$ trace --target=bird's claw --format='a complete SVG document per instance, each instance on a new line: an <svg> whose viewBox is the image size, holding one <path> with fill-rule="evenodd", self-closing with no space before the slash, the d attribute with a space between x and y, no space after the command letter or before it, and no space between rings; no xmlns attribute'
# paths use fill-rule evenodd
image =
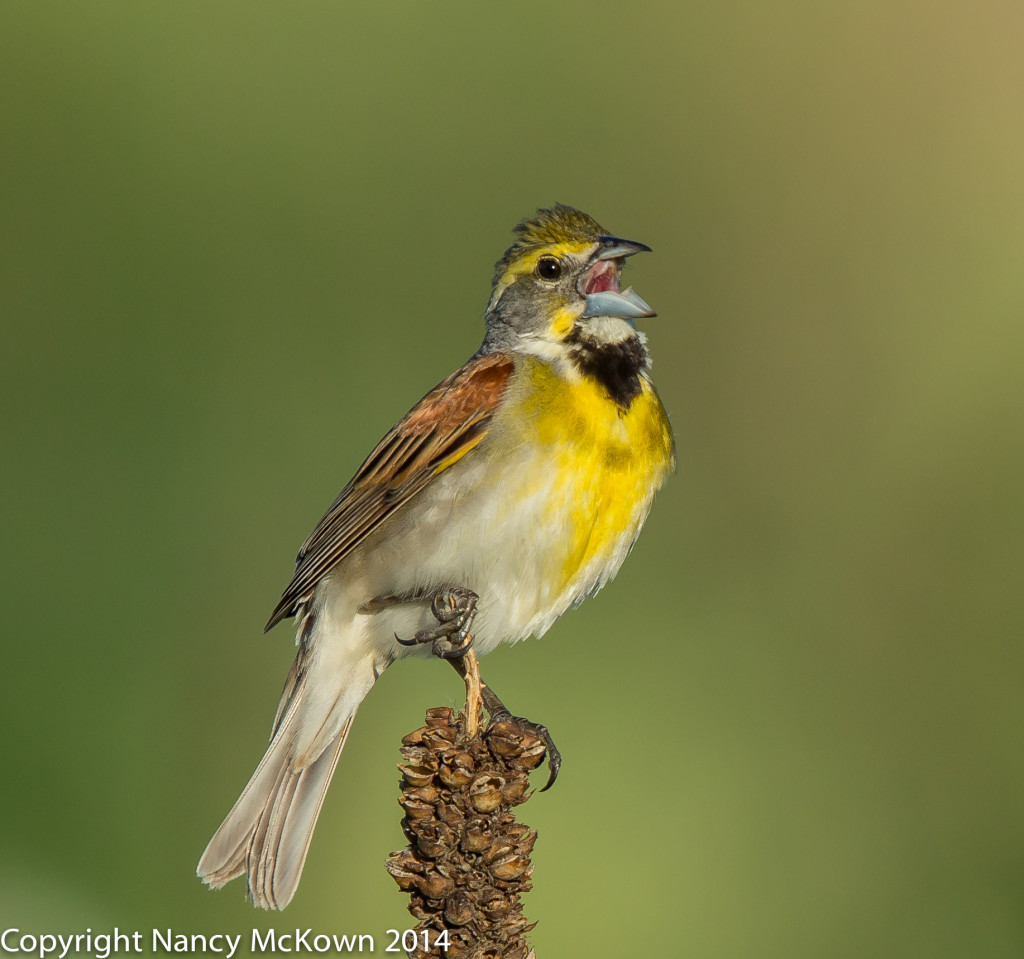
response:
<svg viewBox="0 0 1024 959"><path fill-rule="evenodd" d="M531 721L521 717L511 715L507 710L503 713L492 715L491 723L502 721L510 721L521 726L539 738L544 745L548 760L549 776L544 786L538 792L544 792L551 788L556 781L561 765L562 760L560 752L553 740L546 726Z"/></svg>
<svg viewBox="0 0 1024 959"><path fill-rule="evenodd" d="M475 592L465 587L454 587L435 594L431 602L431 612L438 622L436 626L420 630L409 639L403 639L395 635L397 642L408 647L430 643L433 655L450 661L461 659L472 646L474 638L470 630L479 599Z"/></svg>
<svg viewBox="0 0 1024 959"><path fill-rule="evenodd" d="M547 783L538 791L542 792L551 788L556 780L561 767L562 759L560 751L555 744L546 726L512 714L500 699L489 686L484 685L482 689L483 702L491 717L490 723L509 721L520 725L538 737L544 745L548 759L549 775Z"/></svg>

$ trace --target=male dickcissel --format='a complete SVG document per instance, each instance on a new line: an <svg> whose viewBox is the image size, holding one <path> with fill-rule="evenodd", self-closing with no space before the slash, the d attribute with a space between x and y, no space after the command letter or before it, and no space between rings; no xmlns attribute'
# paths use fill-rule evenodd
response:
<svg viewBox="0 0 1024 959"><path fill-rule="evenodd" d="M357 708L380 675L395 660L418 650L456 659L472 644L477 653L544 632L568 609L595 593L618 572L648 514L655 493L674 465L674 444L666 414L652 384L645 338L633 321L656 315L630 288L620 292L619 279L625 258L649 247L609 235L591 216L558 204L517 225L515 242L496 265L482 346L469 361L427 394L378 444L302 545L291 580L266 627L295 616L298 653L285 685L266 755L201 857L197 874L215 889L245 873L252 902L262 908L284 908L295 894L319 810Z"/></svg>

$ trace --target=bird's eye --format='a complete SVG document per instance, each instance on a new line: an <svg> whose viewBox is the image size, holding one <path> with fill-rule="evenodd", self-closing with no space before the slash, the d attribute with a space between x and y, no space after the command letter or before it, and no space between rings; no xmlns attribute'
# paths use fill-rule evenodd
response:
<svg viewBox="0 0 1024 959"><path fill-rule="evenodd" d="M557 258L550 256L545 256L540 258L537 264L537 273L540 278L546 281L554 281L558 280L562 273L562 266L560 262Z"/></svg>

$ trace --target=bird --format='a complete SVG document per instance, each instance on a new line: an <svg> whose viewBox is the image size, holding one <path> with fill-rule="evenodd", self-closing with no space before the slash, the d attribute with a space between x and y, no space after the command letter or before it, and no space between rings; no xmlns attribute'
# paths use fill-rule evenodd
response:
<svg viewBox="0 0 1024 959"><path fill-rule="evenodd" d="M411 654L435 655L459 665L470 646L481 656L503 643L543 635L562 614L592 596L615 576L642 529L656 492L675 468L675 442L666 412L653 384L646 337L635 321L657 315L631 288L619 288L625 259L651 247L609 234L588 213L557 203L518 223L512 244L496 264L481 347L468 361L424 396L378 443L302 544L292 577L265 628L294 617L297 654L287 678L265 755L200 859L196 874L213 889L245 874L248 897L256 908L284 909L296 892L318 815L358 706L391 663ZM484 703L491 712L505 708L493 693ZM561 760L553 753L550 786Z"/></svg>

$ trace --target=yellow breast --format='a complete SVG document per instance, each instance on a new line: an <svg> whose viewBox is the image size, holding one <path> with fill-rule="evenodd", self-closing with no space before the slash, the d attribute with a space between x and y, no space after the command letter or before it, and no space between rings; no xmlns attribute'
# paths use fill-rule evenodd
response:
<svg viewBox="0 0 1024 959"><path fill-rule="evenodd" d="M565 379L543 362L527 358L519 371L509 407L522 443L536 448L538 469L537 484L543 491L545 522L560 535L551 538L561 544L546 557L548 581L556 594L572 593L571 602L577 602L596 591L616 573L648 513L653 496L674 464L674 443L665 411L649 380L642 379L642 392L626 410L614 402L603 387L587 377Z"/></svg>

